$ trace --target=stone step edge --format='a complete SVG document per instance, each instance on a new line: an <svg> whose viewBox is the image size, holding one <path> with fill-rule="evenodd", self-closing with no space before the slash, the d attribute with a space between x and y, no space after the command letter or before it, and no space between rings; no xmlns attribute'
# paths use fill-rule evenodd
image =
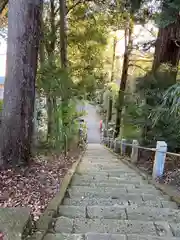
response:
<svg viewBox="0 0 180 240"><path fill-rule="evenodd" d="M151 209L153 211L164 211L164 212L169 210L170 211L179 212L180 215L180 209L175 209L164 207L166 208L154 207L149 206L151 207L143 206L144 205L136 207L134 204L134 206L126 205L128 206L115 204L110 206L104 205L88 205L84 206L80 205L73 205L61 204L63 205L59 205L58 212L61 207L74 208L84 208L85 210L89 207L93 207L96 208L94 207L105 208L118 208L124 210L122 209L126 210L124 209L130 210L132 209L137 210L141 210L139 211L144 210Z"/></svg>
<svg viewBox="0 0 180 240"><path fill-rule="evenodd" d="M128 220L108 219L104 218L98 219L89 219L81 217L82 218L73 218L61 216L56 219L54 219L53 228L51 229L51 233L63 233L70 234L74 233L79 234L86 234L87 232L104 233L116 234L121 231L114 232L115 226L120 227L124 225L126 229L126 226L128 230L129 226L137 226L139 231L139 225L142 227L153 227L151 236L155 236L160 237L160 236L167 237L178 237L179 235L178 227L179 225L178 223L166 221L155 221L157 220L147 221ZM85 233L83 230L83 224L93 225L90 231L87 228ZM133 234L140 235L147 235L150 233L148 232L137 232L131 233L127 233L133 235ZM99 225L100 223L100 231L95 227ZM113 231L107 229L109 226L109 229L113 227ZM73 228L77 226L77 230L77 231ZM165 231L166 235L162 235ZM104 226L106 226L106 230L105 231ZM81 230L79 229L78 228L80 226ZM127 234L125 231L124 234Z"/></svg>
<svg viewBox="0 0 180 240"><path fill-rule="evenodd" d="M139 207L127 206L104 206L100 205L88 206L89 205L81 207L83 206L64 205L60 205L59 208L58 213L60 217L75 218L97 219L101 219L102 218L106 219L123 220L135 220L135 219L133 215L134 213L136 217L137 215L137 220L142 221L160 221L165 220L162 218L166 218L167 221L177 223L177 221L180 221L180 210L176 209L167 208L151 207L143 206ZM101 212L106 210L110 212L106 213L108 212L102 214ZM95 211L99 212L99 215L96 215ZM159 214L162 217L158 218ZM143 214L144 218L141 218ZM113 215L111 214L113 211ZM117 212L118 214L115 213ZM152 218L154 219L149 219Z"/></svg>
<svg viewBox="0 0 180 240"><path fill-rule="evenodd" d="M153 200L148 201L144 201L140 202L136 200L136 201L127 200L123 202L120 204L116 203L108 205L106 204L101 204L98 206L111 206L115 205L123 207L128 206L133 207L137 207L141 206L143 207L147 206L148 207L148 203L150 203L149 206L152 206L153 208L153 203L157 203L157 200L151 201ZM65 202L64 201L69 199L71 198L64 198L63 203L64 206L95 206L98 204L88 203L89 198L82 200L84 199L78 198L74 198L70 199L73 201L74 200L78 202L79 200L79 203L78 204L74 204ZM166 200L159 200L158 203L160 207L159 208L179 209L175 202ZM98 200L102 201L107 200L106 198L97 198ZM86 204L82 204L83 200L85 202ZM158 208L158 206L154 206L154 208ZM87 202L85 201L84 200L87 200ZM97 199L96 198L92 198L95 199ZM115 201L117 200L115 199L114 199ZM110 200L112 200L111 198Z"/></svg>
<svg viewBox="0 0 180 240"><path fill-rule="evenodd" d="M60 189L60 190L50 202L45 210L41 215L37 222L36 222L33 234L26 239L29 240L43 240L43 239L45 235L48 231L49 227L52 223L54 218L56 215L58 211L58 209L62 202L64 198L69 185L70 185L72 178L75 172L85 153L86 149L84 149L84 150L80 155L78 159L73 163L72 167L68 171L63 179Z"/></svg>
<svg viewBox="0 0 180 240"><path fill-rule="evenodd" d="M49 233L45 236L43 240L56 240L60 239L65 240L65 239L70 240L68 239L79 240L97 240L101 239L108 240L114 240L113 236L114 237L119 237L119 240L127 240L140 239L140 237L143 237L147 239L148 240L179 240L179 238L175 237L169 237L163 238L165 237L160 237L148 235L126 234L128 235L119 234L97 233L92 232L94 233L88 232L90 233L82 234L72 234L58 233L57 232L55 236L53 233ZM72 235L72 239L71 237Z"/></svg>

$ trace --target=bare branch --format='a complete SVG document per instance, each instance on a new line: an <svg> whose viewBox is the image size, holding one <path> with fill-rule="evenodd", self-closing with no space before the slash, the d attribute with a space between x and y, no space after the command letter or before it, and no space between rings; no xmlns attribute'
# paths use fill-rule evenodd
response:
<svg viewBox="0 0 180 240"><path fill-rule="evenodd" d="M155 47L156 41L157 40L151 40L149 41L148 41L140 43L134 45L134 49L141 49L146 52L149 50L150 50L151 47Z"/></svg>
<svg viewBox="0 0 180 240"><path fill-rule="evenodd" d="M82 0L77 1L74 5L73 4L70 8L69 6L69 9L67 9L67 14L77 6L82 3L84 3L84 1Z"/></svg>
<svg viewBox="0 0 180 240"><path fill-rule="evenodd" d="M140 69L144 71L145 72L147 72L147 69L145 69L140 66L136 64L129 64L129 67L135 67Z"/></svg>

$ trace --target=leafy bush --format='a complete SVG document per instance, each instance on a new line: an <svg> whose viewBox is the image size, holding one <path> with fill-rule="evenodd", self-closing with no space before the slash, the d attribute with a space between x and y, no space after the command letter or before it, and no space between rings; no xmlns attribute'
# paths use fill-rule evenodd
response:
<svg viewBox="0 0 180 240"><path fill-rule="evenodd" d="M158 139L161 140L161 138L166 139L169 149L170 150L180 151L180 103L179 99L180 95L180 84L178 83L172 86L166 91L165 92L163 96L162 103L159 107L155 114L153 116L153 124L154 122L153 128L157 129L157 132L161 134ZM158 131L159 126L160 128L161 126L161 131Z"/></svg>
<svg viewBox="0 0 180 240"><path fill-rule="evenodd" d="M167 76L166 81L164 81L165 77L165 72L162 71L155 75L150 74L145 77L138 80L137 91L140 97L140 103L136 110L139 109L139 114L133 115L132 113L130 114L134 122L134 123L138 124L141 128L142 135L141 136L141 143L148 146L156 146L156 141L161 140L166 141L168 145L168 149L171 151L179 151L180 141L180 120L179 115L170 109L171 107L176 106L172 99L170 100L170 95L172 97L172 90L169 94L169 99L167 96L167 89L172 83L171 79ZM178 97L175 99L179 99Z"/></svg>

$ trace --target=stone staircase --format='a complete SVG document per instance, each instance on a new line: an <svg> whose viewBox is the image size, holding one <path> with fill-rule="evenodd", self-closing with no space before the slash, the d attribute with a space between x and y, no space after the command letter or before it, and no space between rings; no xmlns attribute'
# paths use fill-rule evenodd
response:
<svg viewBox="0 0 180 240"><path fill-rule="evenodd" d="M164 195L153 186L149 184L133 170L124 164L100 144L89 144L86 153L77 170L67 191L63 204L59 208L59 213L52 227L43 239L46 240L58 240L62 239L73 240L137 240L175 240L180 239L180 211L175 203L170 201L168 196Z"/></svg>

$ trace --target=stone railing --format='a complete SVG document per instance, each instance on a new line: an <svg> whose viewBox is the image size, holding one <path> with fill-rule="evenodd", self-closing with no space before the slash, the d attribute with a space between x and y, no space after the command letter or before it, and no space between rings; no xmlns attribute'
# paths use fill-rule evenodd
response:
<svg viewBox="0 0 180 240"><path fill-rule="evenodd" d="M164 141L157 141L156 146L155 148L151 148L140 146L138 141L135 139L130 142L129 142L125 139L115 139L113 138L113 134L111 131L107 130L103 130L102 137L102 143L106 146L114 151L114 152L123 156L127 155L127 148L130 148L130 159L131 163L136 164L138 163L139 154L138 154L140 149L152 152L154 153L153 165L152 174L153 179L158 179L162 177L164 173L164 169L166 157L167 155L172 156L180 157L180 154L169 152L167 150L167 143Z"/></svg>

